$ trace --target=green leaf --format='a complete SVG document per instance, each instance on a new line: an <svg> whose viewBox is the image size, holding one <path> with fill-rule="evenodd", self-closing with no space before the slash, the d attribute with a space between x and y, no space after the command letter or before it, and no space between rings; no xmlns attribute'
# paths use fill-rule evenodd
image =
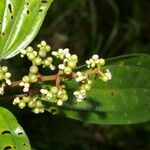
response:
<svg viewBox="0 0 150 150"><path fill-rule="evenodd" d="M72 98L60 108L61 113L66 116L75 119L84 121L88 123L107 124L130 124L148 121L150 120L150 62L150 56L146 55L133 55L131 56L124 56L117 58L109 60L106 67L112 72L113 77L110 81L106 83L101 81L102 80L97 79L93 81L94 83L92 88L88 94L85 101L81 103L77 103L75 98L71 94ZM72 93L77 87L74 81L70 81L67 86L68 88L68 92Z"/></svg>
<svg viewBox="0 0 150 150"><path fill-rule="evenodd" d="M11 149L12 150L31 150L29 142L27 137L24 131L20 125L18 123L16 119L12 113L6 109L2 107L0 107L0 150L7 150Z"/></svg>
<svg viewBox="0 0 150 150"><path fill-rule="evenodd" d="M0 59L7 59L12 57L19 53L21 49L22 49L28 46L34 38L39 30L47 11L50 6L52 2L52 0L1 0L0 3Z"/></svg>

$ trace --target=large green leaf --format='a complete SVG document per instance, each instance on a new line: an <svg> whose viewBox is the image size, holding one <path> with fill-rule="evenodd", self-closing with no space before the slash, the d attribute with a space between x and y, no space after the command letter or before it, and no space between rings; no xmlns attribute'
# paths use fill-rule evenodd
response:
<svg viewBox="0 0 150 150"><path fill-rule="evenodd" d="M39 30L44 18L49 7L52 2L52 0L1 0L0 3L0 59L7 59L12 57L19 53L21 49L25 48L33 39L36 35L38 31Z"/></svg>
<svg viewBox="0 0 150 150"><path fill-rule="evenodd" d="M20 125L18 123L16 119L12 113L6 109L2 107L0 107L0 150L31 150L29 142L27 137L24 131Z"/></svg>
<svg viewBox="0 0 150 150"><path fill-rule="evenodd" d="M110 82L105 83L98 79L95 80L93 86L91 90L88 94L87 99L81 103L77 103L73 95L69 103L64 104L60 110L65 116L75 119L81 120L89 123L106 124L129 124L142 122L150 120L150 62L150 56L146 55L133 55L131 56L127 56L119 57L115 59L112 59L107 62L108 64L106 67L112 72L113 78ZM76 89L76 85L74 81L70 81L67 86L70 93Z"/></svg>

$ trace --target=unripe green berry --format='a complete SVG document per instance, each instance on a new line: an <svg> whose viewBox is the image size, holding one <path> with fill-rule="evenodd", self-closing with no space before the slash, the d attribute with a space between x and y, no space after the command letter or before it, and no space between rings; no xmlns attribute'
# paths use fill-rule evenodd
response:
<svg viewBox="0 0 150 150"><path fill-rule="evenodd" d="M34 64L38 66L42 64L42 59L39 57L38 57L34 59Z"/></svg>
<svg viewBox="0 0 150 150"><path fill-rule="evenodd" d="M99 58L99 63L101 66L105 65L105 60L101 58L100 60Z"/></svg>
<svg viewBox="0 0 150 150"><path fill-rule="evenodd" d="M59 89L55 86L51 88L51 93L53 94L57 94L57 93Z"/></svg>
<svg viewBox="0 0 150 150"><path fill-rule="evenodd" d="M22 80L24 83L29 83L30 79L29 76L24 76Z"/></svg>
<svg viewBox="0 0 150 150"><path fill-rule="evenodd" d="M19 108L23 109L26 105L24 101L20 101L22 102L19 102L18 106L19 104Z"/></svg>
<svg viewBox="0 0 150 150"><path fill-rule="evenodd" d="M30 73L35 74L39 73L38 72L38 67L34 65L30 67Z"/></svg>
<svg viewBox="0 0 150 150"><path fill-rule="evenodd" d="M28 107L30 108L34 108L36 106L36 102L32 100L28 103Z"/></svg>
<svg viewBox="0 0 150 150"><path fill-rule="evenodd" d="M71 74L72 70L70 67L65 67L64 69L64 73L68 75Z"/></svg>
<svg viewBox="0 0 150 150"><path fill-rule="evenodd" d="M8 71L8 67L4 66L1 68L2 72L6 73Z"/></svg>
<svg viewBox="0 0 150 150"><path fill-rule="evenodd" d="M37 75L32 74L28 77L30 78L30 82L33 83L37 82L38 78Z"/></svg>

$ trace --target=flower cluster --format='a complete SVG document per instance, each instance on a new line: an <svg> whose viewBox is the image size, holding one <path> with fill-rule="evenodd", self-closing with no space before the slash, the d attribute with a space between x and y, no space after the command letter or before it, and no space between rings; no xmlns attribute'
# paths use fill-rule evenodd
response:
<svg viewBox="0 0 150 150"><path fill-rule="evenodd" d="M11 78L11 74L12 73L8 72L8 67L4 66L1 67L0 65L0 85L1 83L0 90L0 95L3 95L4 93L4 89L6 85L11 85L10 76Z"/></svg>
<svg viewBox="0 0 150 150"><path fill-rule="evenodd" d="M86 63L88 68L96 68L104 65L105 64L105 60L103 58L99 58L99 56L95 54L96 55L91 56L93 57L86 61Z"/></svg>
<svg viewBox="0 0 150 150"><path fill-rule="evenodd" d="M37 82L38 80L38 67L34 65L33 64L30 68L30 70L29 75L25 76L22 78L22 82L20 82L20 86L21 86L25 87L23 89L24 92L29 92L30 85Z"/></svg>
<svg viewBox="0 0 150 150"><path fill-rule="evenodd" d="M27 92L25 95L18 97L15 98L13 103L14 105L18 104L20 108L24 108L27 104L35 113L42 113L46 109L44 101L49 103L51 107L48 109L52 112L57 112L57 107L60 106L69 99L69 97L66 90L65 84L68 80L72 80L73 79L77 82L78 86L78 89L72 93L77 98L77 102L81 102L85 100L87 96L88 91L91 89L92 83L93 82L90 78L91 73L95 76L98 76L101 80L106 82L112 78L112 76L109 70L104 70L102 66L105 64L105 60L101 58L100 59L98 55L93 55L90 59L86 61L86 63L88 70L82 72L78 71L76 72L77 67L78 59L77 55L73 54L70 54L69 50L68 48L64 49L59 49L56 51L52 51L48 56L48 54L51 50L50 46L45 43L47 42L43 41L41 43L36 46L39 48L39 51L35 51L32 47L29 47L24 50L21 51L21 57L27 56L30 61L32 61L32 65L30 68L29 73L30 74L23 77L21 83L20 81L20 86L23 86L23 92ZM42 76L39 72L38 66L39 66L41 65L44 67L48 67L52 72L57 66L57 69L58 73L54 75L50 76ZM60 62L58 65L53 65L53 58L58 59L57 63ZM54 86L52 81L52 83L45 82L50 80L55 81ZM33 84L37 82L39 83L37 84Z"/></svg>
<svg viewBox="0 0 150 150"><path fill-rule="evenodd" d="M38 53L37 51L33 51L35 50L31 47L30 46L25 49L21 50L21 57L24 57L26 55L30 61L32 61L33 64L37 66L43 65L43 67L48 67L52 70L55 70L55 66L52 64L53 60L53 58L51 57L46 57L48 52L50 52L51 49L49 45L47 45L45 41L42 41L40 45L39 43L37 46L39 49Z"/></svg>
<svg viewBox="0 0 150 150"><path fill-rule="evenodd" d="M61 64L59 64L58 68L64 73L62 74L70 75L72 72L77 66L78 59L77 55L73 54L74 55L71 55L68 48L64 49L58 49L58 51L53 51L52 54L54 56L57 58L58 58L64 62Z"/></svg>
<svg viewBox="0 0 150 150"><path fill-rule="evenodd" d="M107 69L106 71L102 72L101 70L101 66L105 65L105 60L103 58L99 58L99 56L95 54L96 55L91 56L93 57L91 58L90 59L86 61L87 67L93 69L98 69L99 73L98 71L101 80L105 82L109 80L111 80L112 76L109 70Z"/></svg>
<svg viewBox="0 0 150 150"><path fill-rule="evenodd" d="M44 111L44 106L42 102L43 101L38 100L38 96L37 98L36 96L32 98L29 96L25 96L21 98L20 97L16 97L13 102L14 105L17 105L18 103L19 108L23 109L24 108L27 106L32 109L32 111L36 114L45 112Z"/></svg>
<svg viewBox="0 0 150 150"><path fill-rule="evenodd" d="M92 81L88 79L86 75L82 75L84 74L80 72L77 72L77 77L75 78L76 82L78 82L80 86L79 89L80 90L78 90L73 93L75 97L76 97L78 102L82 102L86 97L87 93L91 88Z"/></svg>
<svg viewBox="0 0 150 150"><path fill-rule="evenodd" d="M42 98L46 99L48 102L55 103L59 106L61 106L65 100L66 101L68 98L68 97L67 93L65 89L65 86L59 86L61 87L54 86L48 89L41 89L40 91L42 95Z"/></svg>

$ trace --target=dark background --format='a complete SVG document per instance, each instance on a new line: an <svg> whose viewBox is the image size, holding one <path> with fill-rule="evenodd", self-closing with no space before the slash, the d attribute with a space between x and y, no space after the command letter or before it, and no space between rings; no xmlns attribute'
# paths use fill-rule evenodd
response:
<svg viewBox="0 0 150 150"><path fill-rule="evenodd" d="M31 45L34 46L42 40L47 41L54 50L60 48L70 48L71 52L80 55L79 63L81 64L93 54L97 53L104 58L108 58L125 54L140 53L145 53L150 54L150 31L150 15L149 10L150 4L149 0L54 0L52 6L49 10L42 26L37 36ZM32 114L28 111L19 110L16 106L13 111L19 122L23 127L29 137L32 147L36 150L109 150L113 149L118 150L146 150L150 149L150 123L145 123L128 126L94 125L84 124L84 123L69 119L58 115L54 116L48 113L37 115ZM18 55L15 58L11 59L6 62L9 66L11 64L12 71L16 79L21 78L21 76L28 72L30 64L26 59L21 59Z"/></svg>

